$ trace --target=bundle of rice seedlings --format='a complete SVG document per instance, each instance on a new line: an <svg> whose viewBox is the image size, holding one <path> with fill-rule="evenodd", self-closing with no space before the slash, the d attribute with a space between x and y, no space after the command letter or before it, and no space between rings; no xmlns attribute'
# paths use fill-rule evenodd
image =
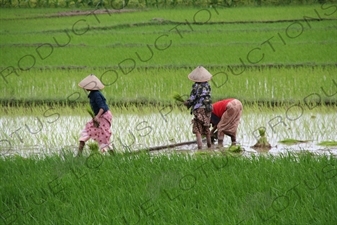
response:
<svg viewBox="0 0 337 225"><path fill-rule="evenodd" d="M185 101L180 94L176 92L176 93L173 94L173 97L176 101L183 102Z"/></svg>
<svg viewBox="0 0 337 225"><path fill-rule="evenodd" d="M229 147L228 150L228 151L233 152L239 152L243 151L243 148L239 145L233 145Z"/></svg>
<svg viewBox="0 0 337 225"><path fill-rule="evenodd" d="M334 140L330 141L323 141L319 143L319 145L326 146L337 146L337 141L332 141Z"/></svg>
<svg viewBox="0 0 337 225"><path fill-rule="evenodd" d="M97 143L95 142L91 142L93 143L89 143L87 144L90 150L93 151L98 151L99 149L99 147Z"/></svg>
<svg viewBox="0 0 337 225"><path fill-rule="evenodd" d="M293 145L301 143L306 143L311 141L309 140L300 140L289 138L290 139L285 139L277 142L287 145Z"/></svg>
<svg viewBox="0 0 337 225"><path fill-rule="evenodd" d="M89 113L93 120L94 124L95 127L99 127L99 123L98 122L94 120L95 116L95 115L91 109L89 108L87 108L87 112Z"/></svg>
<svg viewBox="0 0 337 225"><path fill-rule="evenodd" d="M265 132L266 132L265 128L259 128L259 131L258 129L260 136L260 137L256 144L253 146L252 147L252 148L260 150L268 150L272 147L271 146L268 141L266 135L265 137Z"/></svg>

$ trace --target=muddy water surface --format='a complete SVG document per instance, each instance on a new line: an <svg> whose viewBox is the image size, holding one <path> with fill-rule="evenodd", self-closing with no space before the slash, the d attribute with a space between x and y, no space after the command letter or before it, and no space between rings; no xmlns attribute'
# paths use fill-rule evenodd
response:
<svg viewBox="0 0 337 225"><path fill-rule="evenodd" d="M237 138L238 142L246 151L246 153L256 153L260 152L250 147L257 142L259 135L257 130L261 127L265 127L267 138L272 147L270 150L261 152L268 152L272 154L277 154L289 151L301 151L305 150L317 153L325 153L337 155L337 146L327 147L319 145L320 141L337 140L337 113L325 113L312 115L303 113L299 116L284 115L270 113L244 113L239 126ZM77 147L79 134L90 117L86 116L54 116L45 117L23 116L4 116L0 118L0 146L2 155L21 154L19 155L38 154L47 154L59 151L63 149L75 151ZM194 137L191 131L191 122L192 116L188 113L179 112L171 113L161 113L155 112L140 115L130 114L125 114L114 115L112 127L113 134L112 141L118 151L133 151L156 146L169 145L182 142L193 141ZM197 149L195 144L186 145L174 148L179 151L193 151ZM289 145L278 142L285 139L295 139L302 142ZM230 145L230 139L225 137L224 146Z"/></svg>

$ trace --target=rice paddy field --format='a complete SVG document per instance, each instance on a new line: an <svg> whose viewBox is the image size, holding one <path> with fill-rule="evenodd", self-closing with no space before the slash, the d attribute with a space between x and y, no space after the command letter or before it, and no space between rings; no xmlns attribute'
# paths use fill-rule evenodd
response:
<svg viewBox="0 0 337 225"><path fill-rule="evenodd" d="M273 6L256 1L219 4L179 4L174 7L158 7L147 7L151 2L137 3L131 0L129 5L118 10L112 7L90 8L74 3L50 8L42 1L34 2L36 7L27 8L25 3L2 1L0 9L0 178L0 224L329 224L337 224L337 191L336 186L337 156L337 2L325 0L315 4ZM204 66L213 76L211 83L213 102L230 97L240 99L244 108L238 131L237 141L244 150L238 154L213 148L201 150L194 144L148 152L152 147L170 145L194 140L191 124L192 114L171 96L176 93L188 98L192 84L186 76L198 65ZM89 148L95 144L90 141L82 157L75 157L80 132L90 117L86 110L89 105L87 94L76 85L89 74L95 74L106 86L103 91L113 115L112 142L116 150L114 155L103 155ZM264 128L271 148L267 150L258 150L251 147L259 140L259 128ZM225 148L230 145L230 138L224 140Z"/></svg>

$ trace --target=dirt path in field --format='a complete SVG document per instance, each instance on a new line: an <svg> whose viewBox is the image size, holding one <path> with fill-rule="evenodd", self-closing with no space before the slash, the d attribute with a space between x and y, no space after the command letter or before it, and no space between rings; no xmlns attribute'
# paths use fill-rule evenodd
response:
<svg viewBox="0 0 337 225"><path fill-rule="evenodd" d="M65 12L60 12L56 14L47 15L46 17L63 17L72 16L87 15L94 14L92 15L103 14L113 14L126 13L140 11L136 9L122 9L118 10L112 9L91 9L93 10L80 11L82 10L77 10Z"/></svg>
<svg viewBox="0 0 337 225"><path fill-rule="evenodd" d="M122 9L118 10L110 9L91 9L87 10L81 10L63 11L55 13L36 15L26 17L14 18L4 18L0 19L5 21L8 20L23 20L30 19L49 18L56 18L65 17L84 16L82 15L88 16L90 15L95 16L101 14L106 14L110 15L113 14L130 13L140 11L144 11L144 9Z"/></svg>

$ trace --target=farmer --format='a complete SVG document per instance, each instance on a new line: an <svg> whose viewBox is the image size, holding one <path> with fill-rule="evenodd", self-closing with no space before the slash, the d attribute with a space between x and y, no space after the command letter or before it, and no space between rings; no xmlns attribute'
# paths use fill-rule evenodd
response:
<svg viewBox="0 0 337 225"><path fill-rule="evenodd" d="M213 103L213 109L211 115L211 122L212 126L211 135L213 136L215 131L217 130L218 147L222 147L223 143L224 135L228 135L231 139L232 145L236 145L236 138L237 130L242 113L243 108L242 103L238 100L233 98L229 98Z"/></svg>
<svg viewBox="0 0 337 225"><path fill-rule="evenodd" d="M192 123L193 126L192 131L196 136L196 138L198 149L202 149L202 135L206 136L207 143L207 147L211 147L210 121L211 114L212 110L211 97L211 88L208 82L212 77L212 76L203 66L199 66L193 70L188 76L191 81L196 82L192 86L192 88L189 99L184 102L184 104L187 108L191 108L191 112L194 116Z"/></svg>
<svg viewBox="0 0 337 225"><path fill-rule="evenodd" d="M114 150L110 144L111 133L111 129L112 115L106 103L106 99L100 91L105 87L102 83L95 75L91 74L82 80L78 85L82 88L90 92L88 96L90 100L90 105L94 115L93 119L86 123L85 127L82 131L79 139L80 143L79 144L78 155L81 155L86 141L88 141L90 138L94 140L98 143L100 151L103 153L109 151L110 154Z"/></svg>

